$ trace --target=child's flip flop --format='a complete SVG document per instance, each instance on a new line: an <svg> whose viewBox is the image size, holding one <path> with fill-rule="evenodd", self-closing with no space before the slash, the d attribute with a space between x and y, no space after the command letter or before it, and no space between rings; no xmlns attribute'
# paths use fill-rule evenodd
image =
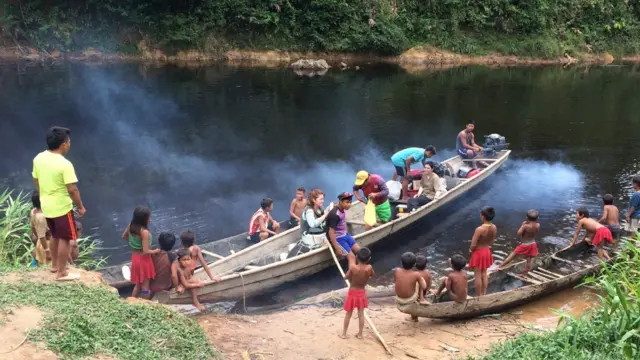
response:
<svg viewBox="0 0 640 360"><path fill-rule="evenodd" d="M123 277L128 281L132 280L131 279L131 274L130 267L126 265L124 265L121 270L122 272Z"/></svg>
<svg viewBox="0 0 640 360"><path fill-rule="evenodd" d="M57 278L56 281L71 281L75 280L80 279L80 274L76 273L70 273L66 276L59 278Z"/></svg>

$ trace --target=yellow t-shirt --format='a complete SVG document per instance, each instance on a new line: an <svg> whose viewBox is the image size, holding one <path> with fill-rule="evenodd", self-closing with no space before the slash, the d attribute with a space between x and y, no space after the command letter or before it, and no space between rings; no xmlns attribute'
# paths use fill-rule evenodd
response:
<svg viewBox="0 0 640 360"><path fill-rule="evenodd" d="M63 156L49 151L43 151L36 156L33 160L33 170L32 174L33 178L38 180L40 193L41 207L44 214L47 218L54 218L63 216L73 209L73 202L65 185L78 182L72 163Z"/></svg>

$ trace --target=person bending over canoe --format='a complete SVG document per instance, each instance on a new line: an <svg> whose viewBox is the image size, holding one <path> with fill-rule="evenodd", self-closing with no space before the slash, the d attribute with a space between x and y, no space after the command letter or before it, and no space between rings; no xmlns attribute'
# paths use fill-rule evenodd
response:
<svg viewBox="0 0 640 360"><path fill-rule="evenodd" d="M253 214L250 220L248 233L251 241L257 243L277 234L279 229L279 223L274 220L271 215L273 208L273 200L265 197L261 202L261 208Z"/></svg>
<svg viewBox="0 0 640 360"><path fill-rule="evenodd" d="M492 222L495 216L495 210L491 207L486 207L481 210L480 215L482 225L476 228L472 240L470 248L471 257L469 263L469 268L474 270L474 276L476 296L481 296L486 294L488 283L488 268L493 265L493 258L490 248L496 239L497 229Z"/></svg>
<svg viewBox="0 0 640 360"><path fill-rule="evenodd" d="M382 223L388 222L391 218L391 207L388 198L389 190L384 180L380 175L374 174L370 174L363 170L357 173L355 182L353 188L354 193L357 200L366 204L368 201L372 201L376 206L376 218ZM364 194L364 198L360 196L360 190ZM370 229L371 227L367 225L366 230Z"/></svg>
<svg viewBox="0 0 640 360"><path fill-rule="evenodd" d="M350 265L355 263L355 257L361 247L355 241L352 236L348 233L347 229L346 212L351 206L353 195L347 192L345 192L338 195L338 204L332 208L327 217L327 237L330 242L330 246L333 246L337 256L346 256Z"/></svg>
<svg viewBox="0 0 640 360"><path fill-rule="evenodd" d="M576 213L576 217L578 221L578 226L571 242L568 248L572 247L575 243L580 233L581 229L585 228L585 233L582 241L584 241L596 247L599 259L605 261L611 259L603 247L605 241L613 243L613 238L609 229L605 226L593 219L589 218L589 211L585 208L579 208Z"/></svg>
<svg viewBox="0 0 640 360"><path fill-rule="evenodd" d="M462 255L456 254L449 259L450 266L454 270L446 276L441 278L441 284L435 295L438 298L441 294L445 287L449 296L454 302L463 303L469 298L468 295L467 274L463 270L468 262L466 260Z"/></svg>
<svg viewBox="0 0 640 360"><path fill-rule="evenodd" d="M434 200L436 200L443 196L442 188L440 180L437 174L434 173L435 164L429 160L424 166L424 171L420 183L420 187L417 194L412 198L407 201L407 211L410 212Z"/></svg>
<svg viewBox="0 0 640 360"><path fill-rule="evenodd" d="M401 255L401 260L402 268L396 268L394 272L394 278L396 297L396 302L397 308L401 311L406 306L412 306L417 303L424 304L429 304L424 297L424 291L428 290L426 286L426 281L419 272L413 271L413 268L416 264L416 255L411 252L406 252ZM418 321L418 317L411 315L411 321Z"/></svg>
<svg viewBox="0 0 640 360"><path fill-rule="evenodd" d="M526 216L526 220L521 225L517 233L520 238L521 244L517 246L513 252L507 257L499 267L498 270L502 270L512 261L515 256L520 255L526 257L526 263L525 272L528 272L531 268L533 260L538 254L538 248L535 239L541 225L537 222L539 214L537 210L529 210Z"/></svg>
<svg viewBox="0 0 640 360"><path fill-rule="evenodd" d="M391 158L391 160L395 168L395 172L393 176L393 180L396 181L398 176L402 177L402 201L406 202L408 198L408 194L407 192L411 167L412 164L422 163L424 167L426 159L436 155L436 148L430 145L425 148L412 147L400 151L394 154Z"/></svg>
<svg viewBox="0 0 640 360"><path fill-rule="evenodd" d="M475 122L471 119L467 124L464 130L459 133L456 140L456 150L457 154L466 159L472 159L478 156L482 150L482 147L481 147L475 143L475 137L473 131L475 126Z"/></svg>

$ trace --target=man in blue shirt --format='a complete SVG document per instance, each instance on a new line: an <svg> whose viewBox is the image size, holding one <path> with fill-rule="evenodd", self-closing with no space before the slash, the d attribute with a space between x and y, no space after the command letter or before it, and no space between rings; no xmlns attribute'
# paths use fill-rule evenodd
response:
<svg viewBox="0 0 640 360"><path fill-rule="evenodd" d="M410 175L411 165L414 164L420 163L424 166L428 158L433 157L436 153L436 147L430 145L425 148L421 148L415 147L407 148L396 153L390 158L395 168L395 172L393 176L393 180L396 181L398 176L402 177L402 201L406 202L408 198L408 194L407 192L409 179Z"/></svg>
<svg viewBox="0 0 640 360"><path fill-rule="evenodd" d="M635 175L632 180L633 184L634 192L630 200L630 207L626 217L627 223L627 230L633 233L638 232L640 225L640 175Z"/></svg>

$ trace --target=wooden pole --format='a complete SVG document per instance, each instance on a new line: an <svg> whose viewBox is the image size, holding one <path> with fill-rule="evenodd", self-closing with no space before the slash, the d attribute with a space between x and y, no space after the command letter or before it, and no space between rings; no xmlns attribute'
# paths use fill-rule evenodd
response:
<svg viewBox="0 0 640 360"><path fill-rule="evenodd" d="M364 315L366 320L368 324L375 334L389 355L393 355L393 354L388 346L377 329L375 325L369 316L368 309L364 309ZM330 250L334 261L337 267L346 283L347 287L350 287L350 284L348 280L344 279L345 274L338 260L334 250L330 242L328 246Z"/></svg>

